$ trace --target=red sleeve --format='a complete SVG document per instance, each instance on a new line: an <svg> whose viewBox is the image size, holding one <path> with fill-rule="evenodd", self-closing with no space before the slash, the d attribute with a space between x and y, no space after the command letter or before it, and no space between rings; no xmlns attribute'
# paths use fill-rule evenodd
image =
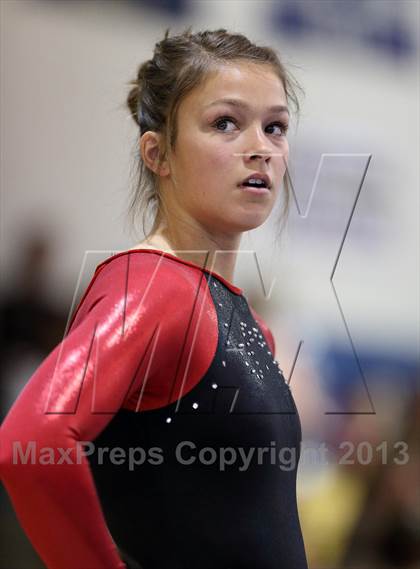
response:
<svg viewBox="0 0 420 569"><path fill-rule="evenodd" d="M252 315L261 329L262 332L269 346L272 353L273 357L275 357L275 341L272 333L270 329L260 315L250 306L250 308Z"/></svg>
<svg viewBox="0 0 420 569"><path fill-rule="evenodd" d="M67 335L35 371L9 412L2 426L0 461L0 472L21 525L48 568L59 569L122 569L126 566L120 559L116 545L107 527L87 459L81 451L79 441L92 441L106 426L123 403L139 390L139 353L150 340L156 328L156 313L170 314L165 320L169 327L176 318L182 304L176 292L180 288L173 275L153 283L152 272L157 256L146 256L141 271L137 271L127 288L129 255L104 266L91 282L77 310Z"/></svg>

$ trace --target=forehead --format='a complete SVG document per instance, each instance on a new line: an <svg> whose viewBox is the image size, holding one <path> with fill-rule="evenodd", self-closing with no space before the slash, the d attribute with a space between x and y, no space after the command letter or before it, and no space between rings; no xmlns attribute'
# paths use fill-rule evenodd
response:
<svg viewBox="0 0 420 569"><path fill-rule="evenodd" d="M271 66L249 62L237 62L220 66L214 71L198 86L190 92L181 105L190 109L205 110L213 107L212 103L222 98L237 98L242 100L251 107L262 103L264 107L287 104L286 95L282 82Z"/></svg>

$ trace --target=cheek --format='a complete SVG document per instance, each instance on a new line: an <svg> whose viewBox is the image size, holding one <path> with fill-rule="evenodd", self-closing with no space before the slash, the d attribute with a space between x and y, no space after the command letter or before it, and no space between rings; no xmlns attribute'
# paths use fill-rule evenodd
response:
<svg viewBox="0 0 420 569"><path fill-rule="evenodd" d="M287 163L289 156L289 145L287 141L285 142L284 157L284 158L286 162Z"/></svg>
<svg viewBox="0 0 420 569"><path fill-rule="evenodd" d="M227 145L222 144L216 145L208 144L210 145L202 145L200 149L200 162L202 167L216 175L223 170L232 167L232 162L236 159L233 155L233 150Z"/></svg>
<svg viewBox="0 0 420 569"><path fill-rule="evenodd" d="M197 179L202 180L204 176L208 179L209 175L213 177L217 176L223 168L227 169L227 163L229 159L228 151L224 148L216 147L210 144L203 144L202 140L197 139L188 141L183 143L182 157L178 154L178 161L184 174L196 183Z"/></svg>
<svg viewBox="0 0 420 569"><path fill-rule="evenodd" d="M282 155L279 158L278 168L279 168L280 175L283 176L286 170L288 164L289 154L289 146L286 140L283 145L280 151Z"/></svg>

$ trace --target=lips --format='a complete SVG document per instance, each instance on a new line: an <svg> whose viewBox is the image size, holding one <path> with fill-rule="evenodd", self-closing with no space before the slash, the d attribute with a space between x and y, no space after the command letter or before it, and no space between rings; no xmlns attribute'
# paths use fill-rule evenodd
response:
<svg viewBox="0 0 420 569"><path fill-rule="evenodd" d="M254 179L261 180L265 183L264 184L249 186L250 187L265 187L270 189L271 187L271 181L269 177L267 175L256 172L254 172L242 181L239 185L242 186L247 185L248 181Z"/></svg>

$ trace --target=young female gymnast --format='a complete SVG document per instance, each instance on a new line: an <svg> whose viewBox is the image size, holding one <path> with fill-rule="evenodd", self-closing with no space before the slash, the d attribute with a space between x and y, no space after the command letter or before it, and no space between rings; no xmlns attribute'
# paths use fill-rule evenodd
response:
<svg viewBox="0 0 420 569"><path fill-rule="evenodd" d="M254 45L244 36L221 29L196 33L189 30L156 43L153 58L141 65L128 97L128 107L139 127L140 178L129 210L135 215L151 206L155 213L153 227L141 243L100 262L72 318L65 337L35 371L5 419L2 434L1 473L18 518L46 566L53 569L124 569L306 569L307 564L296 503L296 472L300 454L301 426L294 400L276 360L273 335L232 280L242 233L262 225L272 210L287 172L289 101L299 110L294 83L273 49ZM288 198L287 178L283 190Z"/></svg>

